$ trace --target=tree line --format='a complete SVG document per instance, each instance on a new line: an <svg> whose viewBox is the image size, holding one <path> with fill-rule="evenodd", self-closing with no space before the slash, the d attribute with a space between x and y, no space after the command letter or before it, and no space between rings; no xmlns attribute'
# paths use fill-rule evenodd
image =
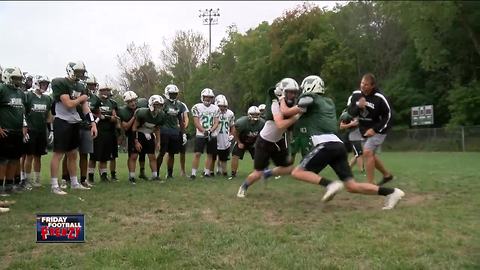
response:
<svg viewBox="0 0 480 270"><path fill-rule="evenodd" d="M347 99L353 90L358 88L361 76L368 72L374 73L381 89L389 98L393 106L396 127L408 127L410 123L410 107L433 104L435 112L435 126L480 124L480 85L478 78L480 67L480 2L472 1L427 2L421 1L386 1L376 2L350 2L328 11L310 3L305 3L285 12L271 23L263 22L244 33L240 33L234 25L227 28L226 35L219 47L209 58L206 54L208 44L203 36L190 30L177 32L173 40L164 42L164 48L161 52L161 65L156 65L152 59L149 45L129 44L126 52L118 56L118 63L121 70L119 85L123 90L130 89L146 96L156 93L163 93L163 88L170 83L176 84L181 90L181 97L190 105L199 102L201 89L208 87L227 96L231 109L241 116L249 106L264 103L267 90L284 77L294 78L300 83L306 75L317 74L324 78L328 95L334 99L339 113L345 107Z"/></svg>

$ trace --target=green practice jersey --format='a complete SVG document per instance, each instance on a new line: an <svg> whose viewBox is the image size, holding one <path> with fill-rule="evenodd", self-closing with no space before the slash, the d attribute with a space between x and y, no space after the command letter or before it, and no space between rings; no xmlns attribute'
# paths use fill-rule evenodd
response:
<svg viewBox="0 0 480 270"><path fill-rule="evenodd" d="M52 104L52 100L49 96L42 94L41 96L37 96L37 94L33 92L28 92L26 99L26 118L29 129L37 131L45 131L48 117Z"/></svg>
<svg viewBox="0 0 480 270"><path fill-rule="evenodd" d="M4 84L0 84L0 128L18 131L22 129L24 123L25 103L25 97L24 92L12 86Z"/></svg>
<svg viewBox="0 0 480 270"><path fill-rule="evenodd" d="M152 133L156 127L160 127L164 124L165 120L165 115L163 111L159 111L156 116L153 116L151 111L147 108L139 108L135 113L136 120L140 123L139 124L138 130L142 132L142 130L147 132Z"/></svg>
<svg viewBox="0 0 480 270"><path fill-rule="evenodd" d="M237 132L240 141L245 144L253 144L257 138L257 137L264 126L265 124L265 120L260 118L258 121L255 121L249 120L248 116L243 116L238 119L235 123L235 128Z"/></svg>

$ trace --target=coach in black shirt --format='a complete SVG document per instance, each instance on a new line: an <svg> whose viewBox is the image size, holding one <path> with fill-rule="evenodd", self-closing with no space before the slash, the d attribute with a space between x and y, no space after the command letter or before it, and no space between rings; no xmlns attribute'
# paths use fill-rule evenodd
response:
<svg viewBox="0 0 480 270"><path fill-rule="evenodd" d="M374 183L374 173L376 168L383 174L383 178L379 185L381 185L393 179L393 175L384 167L383 163L376 154L376 150L380 147L386 137L386 133L390 129L392 122L392 112L391 107L386 97L379 90L376 86L376 81L373 74L367 73L362 78L359 90L354 91L348 100L348 112L353 118L358 116L359 122L359 128L362 135L366 139L363 148L363 156L365 163L367 178L368 183Z"/></svg>

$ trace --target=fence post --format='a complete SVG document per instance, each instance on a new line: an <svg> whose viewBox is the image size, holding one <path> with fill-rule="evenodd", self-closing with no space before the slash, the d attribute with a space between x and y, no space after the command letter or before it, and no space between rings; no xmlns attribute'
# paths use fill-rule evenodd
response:
<svg viewBox="0 0 480 270"><path fill-rule="evenodd" d="M461 130L462 144L462 151L465 152L465 139L464 126L461 126Z"/></svg>

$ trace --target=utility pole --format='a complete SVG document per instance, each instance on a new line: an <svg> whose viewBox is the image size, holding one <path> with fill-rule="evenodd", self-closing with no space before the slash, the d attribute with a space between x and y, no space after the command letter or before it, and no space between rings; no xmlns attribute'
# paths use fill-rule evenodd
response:
<svg viewBox="0 0 480 270"><path fill-rule="evenodd" d="M213 10L215 9L209 8L211 9L199 10L200 13L199 18L202 18L203 24L209 26L209 53L208 60L209 66L211 69L211 60L210 62L211 54L211 26L214 25L218 24L218 17L220 16L219 9Z"/></svg>

